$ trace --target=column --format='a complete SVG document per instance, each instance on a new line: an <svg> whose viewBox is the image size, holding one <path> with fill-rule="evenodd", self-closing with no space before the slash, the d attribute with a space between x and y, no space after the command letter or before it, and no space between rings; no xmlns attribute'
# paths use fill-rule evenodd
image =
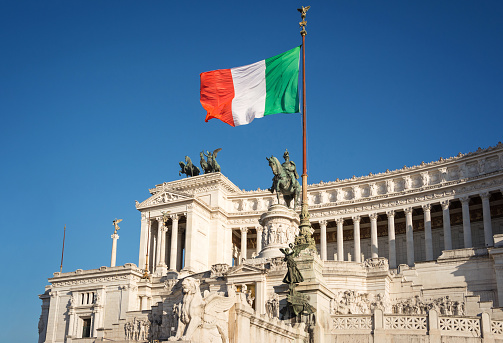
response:
<svg viewBox="0 0 503 343"><path fill-rule="evenodd" d="M397 268L396 257L396 249L395 228L395 224L394 219L395 211L391 210L386 212L388 219L388 233L389 261L389 266L392 270L393 269Z"/></svg>
<svg viewBox="0 0 503 343"><path fill-rule="evenodd" d="M319 220L320 230L320 256L322 260L327 260L327 236L326 232L327 222L326 220L321 220L320 222Z"/></svg>
<svg viewBox="0 0 503 343"><path fill-rule="evenodd" d="M377 226L377 220L378 216L377 213L373 213L369 215L371 222L371 258L377 258L378 256L378 247Z"/></svg>
<svg viewBox="0 0 503 343"><path fill-rule="evenodd" d="M187 271L195 272L194 258L197 254L196 249L197 251L197 242L195 241L195 237L197 233L197 229L193 226L193 214L190 210L190 212L185 212L184 214L186 218L185 237L185 260L183 269Z"/></svg>
<svg viewBox="0 0 503 343"><path fill-rule="evenodd" d="M160 265L161 257L162 234L161 224L162 226L162 218L157 218L158 225L157 232L156 247L155 266L157 270L157 266Z"/></svg>
<svg viewBox="0 0 503 343"><path fill-rule="evenodd" d="M451 226L450 222L449 201L450 200L445 200L441 202L441 206L443 211L443 222L444 242L444 250L452 250Z"/></svg>
<svg viewBox="0 0 503 343"><path fill-rule="evenodd" d="M115 267L116 265L116 256L117 244L117 240L119 237L120 236L116 233L115 233L111 235L111 237L113 240L112 250L111 257L111 267Z"/></svg>
<svg viewBox="0 0 503 343"><path fill-rule="evenodd" d="M338 218L336 219L337 225L337 260L340 261L344 261L343 242L343 225L344 219L342 218Z"/></svg>
<svg viewBox="0 0 503 343"><path fill-rule="evenodd" d="M404 209L404 211L406 215L406 230L407 252L407 263L410 267L414 266L414 251L413 232L412 211L412 207L409 207Z"/></svg>
<svg viewBox="0 0 503 343"><path fill-rule="evenodd" d="M240 265L247 257L247 236L248 228L244 227L242 227L240 228L241 234L241 258Z"/></svg>
<svg viewBox="0 0 503 343"><path fill-rule="evenodd" d="M469 203L469 198L470 197L466 196L465 197L461 197L460 199L462 206L463 229L464 244L464 248L470 248L472 247L471 226L470 220Z"/></svg>
<svg viewBox="0 0 503 343"><path fill-rule="evenodd" d="M355 262L361 262L361 258L360 237L360 219L361 219L359 215L352 217L354 228L354 258Z"/></svg>
<svg viewBox="0 0 503 343"><path fill-rule="evenodd" d="M426 205L422 205L422 206L424 213L425 238L425 256L427 261L433 260L432 234L431 221L431 205L429 204L424 204Z"/></svg>
<svg viewBox="0 0 503 343"><path fill-rule="evenodd" d="M182 270L185 266L185 262L183 256L184 245L184 241L185 240L181 239L185 233L184 229L179 227L178 230L178 237L179 237L178 241L176 259L177 270Z"/></svg>
<svg viewBox="0 0 503 343"><path fill-rule="evenodd" d="M494 245L493 238L491 218L490 208L490 204L489 200L490 196L489 192L485 192L481 194L480 193L481 200L482 198L483 215L484 231L485 243L486 247L489 247Z"/></svg>
<svg viewBox="0 0 503 343"><path fill-rule="evenodd" d="M171 214L170 217L172 221L171 236L171 243L170 260L170 264L169 269L174 271L177 270L177 266L178 244L178 222L179 218L178 214Z"/></svg>
<svg viewBox="0 0 503 343"><path fill-rule="evenodd" d="M257 256L259 255L262 249L262 239L263 227L261 226L257 226L255 227L257 234L256 251Z"/></svg>
<svg viewBox="0 0 503 343"><path fill-rule="evenodd" d="M160 255L158 265L158 271L159 275L166 275L167 271L166 260L166 235L167 229L164 222L164 218L159 219L159 226L158 230L162 231L161 232L160 239L158 244L160 245L160 250L159 248Z"/></svg>
<svg viewBox="0 0 503 343"><path fill-rule="evenodd" d="M148 224L147 220L144 213L142 213L141 225L140 244L138 266L141 269L145 267L145 262L147 246Z"/></svg>

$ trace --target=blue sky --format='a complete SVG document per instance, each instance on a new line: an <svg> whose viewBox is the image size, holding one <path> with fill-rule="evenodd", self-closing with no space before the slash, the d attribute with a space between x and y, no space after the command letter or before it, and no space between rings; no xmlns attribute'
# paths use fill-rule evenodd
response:
<svg viewBox="0 0 503 343"><path fill-rule="evenodd" d="M36 342L41 303L36 296L43 292L49 276L59 270L63 225L67 225L64 271L95 268L109 264L114 218L124 218L119 233L117 264L138 261L140 218L133 201L144 201L155 184L178 179L178 163L187 155L196 160L200 151L222 148L217 158L225 175L241 189L269 188L272 175L265 156L280 156L287 147L291 157L301 167L301 118L298 114L270 116L235 129L215 119L205 124L205 113L199 102L199 72L250 64L300 45L298 6L309 5L306 47L309 183L359 176L414 165L494 145L502 139L503 41L503 3L499 1L314 1L305 4L288 1L77 1L5 1L0 3L0 144L1 170L0 225L4 243L0 253L5 268L0 288L5 309L0 315L0 342Z"/></svg>

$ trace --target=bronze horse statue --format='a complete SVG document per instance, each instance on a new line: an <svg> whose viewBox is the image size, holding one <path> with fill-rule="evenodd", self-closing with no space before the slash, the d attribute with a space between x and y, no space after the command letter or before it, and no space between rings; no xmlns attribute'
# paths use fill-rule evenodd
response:
<svg viewBox="0 0 503 343"><path fill-rule="evenodd" d="M179 163L181 169L179 172L179 176L181 176L181 174L186 174L186 177L196 176L200 174L200 171L198 167L194 165L193 164L190 158L191 157L185 156L185 163L181 161Z"/></svg>
<svg viewBox="0 0 503 343"><path fill-rule="evenodd" d="M212 172L212 168L209 164L204 157L204 152L200 152L200 163L201 167L203 170L204 174L210 173Z"/></svg>
<svg viewBox="0 0 503 343"><path fill-rule="evenodd" d="M273 180L273 184L269 190L272 194L275 190L277 194L278 204L279 202L279 194L282 194L286 204L289 208L292 200L294 200L294 210L300 202L301 186L299 182L295 178L290 176L280 163L276 157L272 156L270 158L266 157L272 170L274 175Z"/></svg>

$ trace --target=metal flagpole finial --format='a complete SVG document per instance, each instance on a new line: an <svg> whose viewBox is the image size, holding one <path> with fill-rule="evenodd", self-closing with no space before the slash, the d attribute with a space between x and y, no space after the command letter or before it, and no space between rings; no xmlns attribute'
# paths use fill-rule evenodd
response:
<svg viewBox="0 0 503 343"><path fill-rule="evenodd" d="M297 9L301 14L302 21L298 23L301 29L301 31L300 32L302 36L305 36L307 33L305 29L306 24L307 26L307 21L305 20L307 11L309 10L310 6L305 6L307 7L302 6L301 8Z"/></svg>

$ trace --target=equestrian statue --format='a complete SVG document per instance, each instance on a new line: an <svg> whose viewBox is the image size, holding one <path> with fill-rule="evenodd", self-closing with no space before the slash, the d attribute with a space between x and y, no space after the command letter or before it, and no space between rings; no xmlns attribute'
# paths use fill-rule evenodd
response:
<svg viewBox="0 0 503 343"><path fill-rule="evenodd" d="M190 158L191 157L185 156L185 163L181 161L179 163L181 170L179 171L179 175L184 174L186 175L186 177L196 176L200 174L200 171L198 167L194 165L193 164Z"/></svg>
<svg viewBox="0 0 503 343"><path fill-rule="evenodd" d="M288 151L286 150L283 156L285 161L282 165L277 158L273 156L269 158L266 157L272 170L274 175L273 179L273 183L269 190L272 194L276 190L278 202L279 204L279 194L282 194L288 208L292 200L294 200L294 210L300 202L301 186L298 180L299 176L297 172L295 163L290 160Z"/></svg>

